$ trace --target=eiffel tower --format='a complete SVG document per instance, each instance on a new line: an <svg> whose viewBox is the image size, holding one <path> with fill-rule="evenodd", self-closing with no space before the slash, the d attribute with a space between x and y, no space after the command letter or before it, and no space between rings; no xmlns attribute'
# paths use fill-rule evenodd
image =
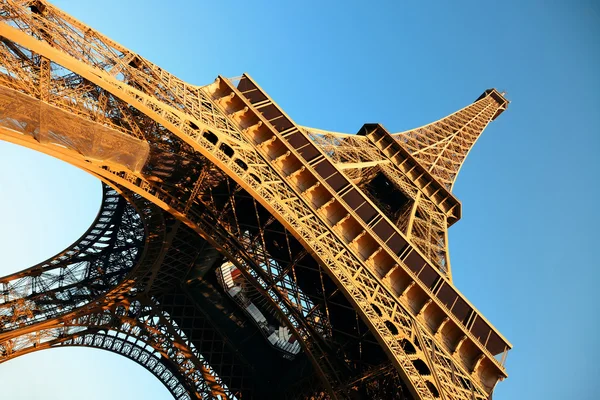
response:
<svg viewBox="0 0 600 400"><path fill-rule="evenodd" d="M508 100L495 89L486 90L472 104L434 123L400 133L390 133L380 124L366 124L355 134L343 134L297 125L247 73L231 80L220 76L207 86L190 85L42 0L0 0L0 138L55 157L94 175L104 183L101 208L91 227L73 245L45 262L0 279L0 363L39 350L67 346L85 346L107 350L129 358L153 373L177 399L489 399L498 381L507 377L503 362L511 345L455 287L448 252L447 229L461 218L461 204L451 191L462 163L484 128L507 108Z"/></svg>

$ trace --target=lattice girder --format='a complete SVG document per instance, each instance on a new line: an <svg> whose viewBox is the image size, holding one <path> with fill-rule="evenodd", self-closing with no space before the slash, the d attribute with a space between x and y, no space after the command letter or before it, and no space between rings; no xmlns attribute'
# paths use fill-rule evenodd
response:
<svg viewBox="0 0 600 400"><path fill-rule="evenodd" d="M134 297L113 305L109 308L93 309L70 318L66 318L49 328L44 328L0 343L0 363L31 352L59 346L81 346L101 348L127 357L137 362L158 377L177 399L205 398L229 398L233 395L228 388L223 387L220 377L214 375L212 368L199 356L179 334L176 327L160 313L160 306L147 299L142 303Z"/></svg>
<svg viewBox="0 0 600 400"><path fill-rule="evenodd" d="M369 197L387 217L427 256L434 262L439 271L451 279L451 273L446 236L449 218L454 223L460 215L460 207L453 209L450 215L447 209L440 208L440 200L434 201L406 174L366 136L360 135L351 135L324 131L312 128L303 127L303 129L314 142L336 165L355 184L369 194L369 190L364 188L379 174L383 174L406 198L411 200L412 204L408 203L404 208L391 212L373 196ZM420 228L419 223L432 224L424 230Z"/></svg>
<svg viewBox="0 0 600 400"><path fill-rule="evenodd" d="M187 328L185 334L178 326L176 320L182 321L176 310L183 304L181 300L174 305L172 296L163 292L169 288L161 287L161 294L151 287L152 297L143 294L151 282L144 278L162 266L163 259L157 255L166 253L162 248L171 244L160 231L166 226L159 221L162 212L141 198L133 198L142 218L136 218L150 229L146 236L151 238L145 245L142 257L132 270L138 278L125 280L103 295L99 295L94 301L63 312L47 312L48 319L32 321L25 326L4 326L0 336L0 362L31 352L62 345L88 345L113 351L133 359L159 377L176 398L231 398L242 393L251 397L254 387L248 368L229 347L204 317L196 312L187 311L187 316L194 317L194 329ZM85 246L94 248L99 239L84 235L82 239L55 258L67 263L62 254L77 258L79 249ZM100 216L88 232L95 232L99 224L108 222L102 217L106 212L101 212ZM99 337L108 337L112 344L118 343L117 347L97 343ZM102 252L85 256L93 262L103 257ZM36 269L24 270L20 275L28 278ZM178 254L185 259L184 249L178 248ZM219 363L213 367L220 372L216 375L210 362ZM199 346L205 351L202 355L195 349ZM223 387L223 379L229 380L229 386ZM85 285L85 277L81 277L81 288ZM107 203L112 204L116 200L109 197ZM52 260L41 265L54 265ZM135 358L130 352L137 348ZM106 189L112 196L115 190ZM123 199L117 196L117 202L122 203ZM38 295L47 297L43 292ZM132 344L131 338L136 338Z"/></svg>
<svg viewBox="0 0 600 400"><path fill-rule="evenodd" d="M494 384L481 382L481 368L497 368L491 358L477 361L475 372L467 372L438 341L424 324L419 313L415 316L372 270L372 260L363 260L341 234L331 230L318 213L309 204L310 194L295 188L275 165L276 161L261 145L250 140L252 133L241 131L239 115L226 115L232 110L227 101L214 92L185 84L129 52L122 51L122 58L109 56L115 45L96 34L68 37L79 45L54 42L58 47L67 47L80 62L74 60L38 41L2 26L0 34L80 76L134 108L168 130L164 136L183 141L233 179L274 216L309 250L343 291L385 349L416 397L431 398L436 390L445 398L486 398ZM2 138L20 143L63 159L90 172L136 192L171 213L231 257L247 272L258 272L253 258L238 252L244 246L241 238L231 248L229 226L219 227L219 220L209 220L196 207L197 199L188 192L187 197L172 197L172 191L153 176L123 162L104 163L80 152L75 148L57 148L48 143L42 143L24 129L18 134L2 129ZM425 347L426 362L435 379L424 379L402 347L401 339L414 338ZM91 62L89 52L84 56L72 48L85 49L98 41L104 43L105 58L111 62ZM49 36L65 27L43 25L34 28ZM228 241L219 243L209 233L221 228ZM29 18L27 27L35 26L42 18L24 15L22 19ZM84 91L72 90L69 95L86 97L89 91L87 87ZM10 86L32 95L27 84ZM402 331L395 333L386 326L385 321L390 321ZM458 388L457 373L469 383ZM156 138L145 137L145 142L156 143ZM118 66L119 72L112 76L109 71ZM104 97L98 97L98 104L105 104ZM474 344L478 340L464 332ZM135 138L132 127L127 134ZM92 122L104 125L101 118ZM79 115L91 121L89 115ZM378 311L370 307L376 303ZM431 389L432 381L438 389ZM126 80L125 84L115 77ZM323 370L326 377L331 375Z"/></svg>
<svg viewBox="0 0 600 400"><path fill-rule="evenodd" d="M277 120L276 128L271 127L272 132L279 130L284 138L289 135L290 139L290 143L295 140L294 146L300 146L302 152L307 155L301 157L310 157L311 161L309 162L309 166L306 165L298 170L301 171L308 170L311 165L318 165L322 163L322 158L316 153L308 147L307 142L301 140L298 136L298 130L292 126L290 127L291 123L288 117L285 116L282 112L278 111L279 114L272 109L276 107L264 93L265 92L256 95L256 89L252 89L257 87L253 81L251 85L245 83L243 89L241 82L238 87L242 93L253 93L250 103L254 104L255 103L260 105L256 106L261 109L265 108L266 112L260 111L264 116L263 120L257 123L252 121L252 119L245 121L245 124L251 125L244 131L254 134L259 143L259 148L267 149L267 145L263 147L261 144L266 144L276 153L268 156L277 161L285 157L289 157L290 153L290 149L286 153L282 153L286 150L280 150L279 143L276 139L277 134L276 134L270 138L266 136L263 128L262 133L256 131L258 127L259 130L261 126L270 126L268 119ZM227 89L221 92L217 92L222 89L211 89L218 93L214 95L221 99L225 99L229 104L226 105L230 108L226 111L238 116L240 112L233 111L238 109L238 107L244 107L243 102L242 104L231 101L232 96L227 95ZM251 81L245 74L242 79L242 80L246 79L246 82ZM219 80L215 84L217 87L224 80ZM301 187L300 191L305 191L309 192L311 191ZM333 203L330 202L325 202L325 207ZM358 237L362 237L365 231L358 236ZM405 291L413 287L410 285ZM317 187L319 183L318 183L312 187ZM245 103L247 108L249 103ZM343 193L347 189L342 189ZM268 107L271 107L269 111ZM278 154L284 154L281 156ZM289 174L292 176L295 174ZM346 220L343 217L342 220ZM406 293L402 293L403 296Z"/></svg>
<svg viewBox="0 0 600 400"><path fill-rule="evenodd" d="M476 102L440 120L422 127L393 135L433 176L445 185L447 189L451 190L461 167L469 152L487 125L501 113L508 106L508 101L498 92L494 88L485 92Z"/></svg>
<svg viewBox="0 0 600 400"><path fill-rule="evenodd" d="M160 203L162 202L158 200L158 199L154 200L158 202L156 203ZM138 179L136 178L133 179L134 181L138 181ZM72 161L74 163L76 164L78 162L74 161L74 162ZM95 172L98 173L102 173L99 171ZM125 182L121 182L121 183L126 184ZM122 174L123 173L119 174L122 175Z"/></svg>
<svg viewBox="0 0 600 400"><path fill-rule="evenodd" d="M145 245L145 232L144 221L137 218L137 212L114 190L104 186L103 202L98 216L90 228L75 244L46 262L0 279L0 339L5 332L26 327L72 311L83 306L108 293L119 285L136 265Z"/></svg>

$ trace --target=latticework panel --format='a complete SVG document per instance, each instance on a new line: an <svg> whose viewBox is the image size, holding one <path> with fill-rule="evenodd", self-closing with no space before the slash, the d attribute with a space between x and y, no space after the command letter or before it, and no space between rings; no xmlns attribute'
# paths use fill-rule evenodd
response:
<svg viewBox="0 0 600 400"><path fill-rule="evenodd" d="M2 333L27 327L70 312L87 304L116 288L137 263L145 244L145 226L133 206L129 205L116 191L105 186L102 207L95 221L87 232L75 244L46 262L9 276L0 279L0 338Z"/></svg>
<svg viewBox="0 0 600 400"><path fill-rule="evenodd" d="M337 166L344 174L365 191L382 212L403 232L410 238L417 247L433 261L441 272L450 277L448 250L446 239L447 223L445 214L431 200L419 194L419 189L410 178L397 169L395 165L364 136L335 133L304 127L309 136ZM387 205L380 202L376 195L372 195L366 187L379 174L383 174L391 184L399 190L410 202L400 209L392 209Z"/></svg>
<svg viewBox="0 0 600 400"><path fill-rule="evenodd" d="M399 211L395 225L415 234L417 247L444 270L443 239L445 221L433 204L421 199L408 178L398 173L384 156L366 161L373 154L352 150L339 156L353 182L340 192L331 191L331 184L314 178L317 161L311 164L296 144L286 144L294 128L275 128L268 115L277 111L270 99L245 103L244 96L221 80L206 88L190 86L41 1L21 3L6 1L1 18L10 25L0 24L1 50L7 66L1 71L4 105L0 113L0 137L58 157L119 187L126 188L170 213L176 220L164 219L163 248L147 258L153 261L147 273L139 275L144 285L130 285L136 295L145 296L144 304L154 304L153 290L162 286L173 288L190 270L204 272L219 258L210 249L195 255L192 248L184 250L189 259L168 254L167 246L184 249L191 230L205 239L213 248L234 262L276 315L299 340L320 381L312 392L314 397L344 398L361 385L374 397L390 392L391 383L401 380L414 398L486 399L498 378L504 377L503 367L494 358L503 342L486 324L487 338L471 327L478 314L472 309L467 320L458 317L437 293L445 280L428 287L419 271L410 270L408 253L394 253L392 244L374 236L375 225L387 217L374 207L378 219L365 223L357 210L347 208L346 193L360 196L359 185L374 173L394 183L414 206ZM199 395L219 389L228 396L227 385L206 386L217 367L203 366L202 355L187 335L172 327L182 325L161 313L164 325L151 327L169 335L169 349L176 347L172 337L178 336L185 350L166 353L176 365L180 382L189 378L185 391ZM343 343L339 322L332 323L346 309L355 317L359 334ZM360 346L371 346L385 356L371 367L361 355ZM303 278L313 274L323 288L314 292ZM186 324L192 321L183 313L170 312ZM80 118L90 134L74 129ZM34 114L51 116L52 125ZM363 171L355 164L373 162ZM398 277L407 277L406 286L400 286ZM424 231L435 222L439 229ZM451 337L448 332L458 332L463 337Z"/></svg>
<svg viewBox="0 0 600 400"><path fill-rule="evenodd" d="M494 96L498 92L492 91L474 103L438 121L419 128L395 134L395 138L435 177L450 190L466 157L476 141L490 121L498 115L498 111L504 109L507 103L503 98Z"/></svg>

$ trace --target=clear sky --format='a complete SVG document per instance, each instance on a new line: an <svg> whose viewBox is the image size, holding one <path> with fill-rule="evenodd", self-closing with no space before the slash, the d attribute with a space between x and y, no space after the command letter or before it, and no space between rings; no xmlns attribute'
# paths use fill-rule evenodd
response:
<svg viewBox="0 0 600 400"><path fill-rule="evenodd" d="M183 1L113 0L93 1L55 0L55 4L77 18L189 82L208 85L217 75L236 76L247 71L298 124L351 133L367 122L380 122L393 133L431 122L470 103L491 86L508 92L510 108L488 127L462 169L453 193L463 202L463 219L450 229L450 252L455 284L480 311L515 345L507 360L508 379L497 386L493 400L532 399L593 399L600 388L599 346L600 310L597 291L599 274L597 231L600 221L596 205L599 196L600 92L600 3L592 1L416 2L384 1ZM0 141L0 253L0 276L35 264L68 246L83 233L98 212L101 185L93 178L61 162ZM32 354L0 365L0 399L170 399L168 391L146 371L129 360L103 351L84 349L59 349Z"/></svg>

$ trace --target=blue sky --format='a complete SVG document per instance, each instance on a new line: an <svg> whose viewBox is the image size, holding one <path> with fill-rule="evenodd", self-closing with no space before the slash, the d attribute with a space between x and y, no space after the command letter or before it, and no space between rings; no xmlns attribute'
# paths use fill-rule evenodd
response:
<svg viewBox="0 0 600 400"><path fill-rule="evenodd" d="M247 71L298 124L345 132L355 132L366 122L380 122L391 131L400 131L433 121L471 103L488 87L506 90L510 108L488 127L463 167L453 191L463 203L463 219L450 229L450 249L455 285L515 345L506 362L509 378L497 386L493 400L524 399L591 399L598 390L598 330L600 322L597 292L598 271L596 229L600 222L597 210L600 132L600 7L596 1L550 2L518 1L493 2L366 2L170 1L167 8L163 2L138 0L90 2L54 1L60 8L182 78L196 84L209 84L217 75L236 76ZM96 215L100 198L100 183L79 170L42 155L0 141L0 250L3 255L0 276L30 266L60 251L80 236ZM150 374L132 362L106 352L87 349L61 349L32 354L0 365L1 399L129 399L170 399L169 393Z"/></svg>

